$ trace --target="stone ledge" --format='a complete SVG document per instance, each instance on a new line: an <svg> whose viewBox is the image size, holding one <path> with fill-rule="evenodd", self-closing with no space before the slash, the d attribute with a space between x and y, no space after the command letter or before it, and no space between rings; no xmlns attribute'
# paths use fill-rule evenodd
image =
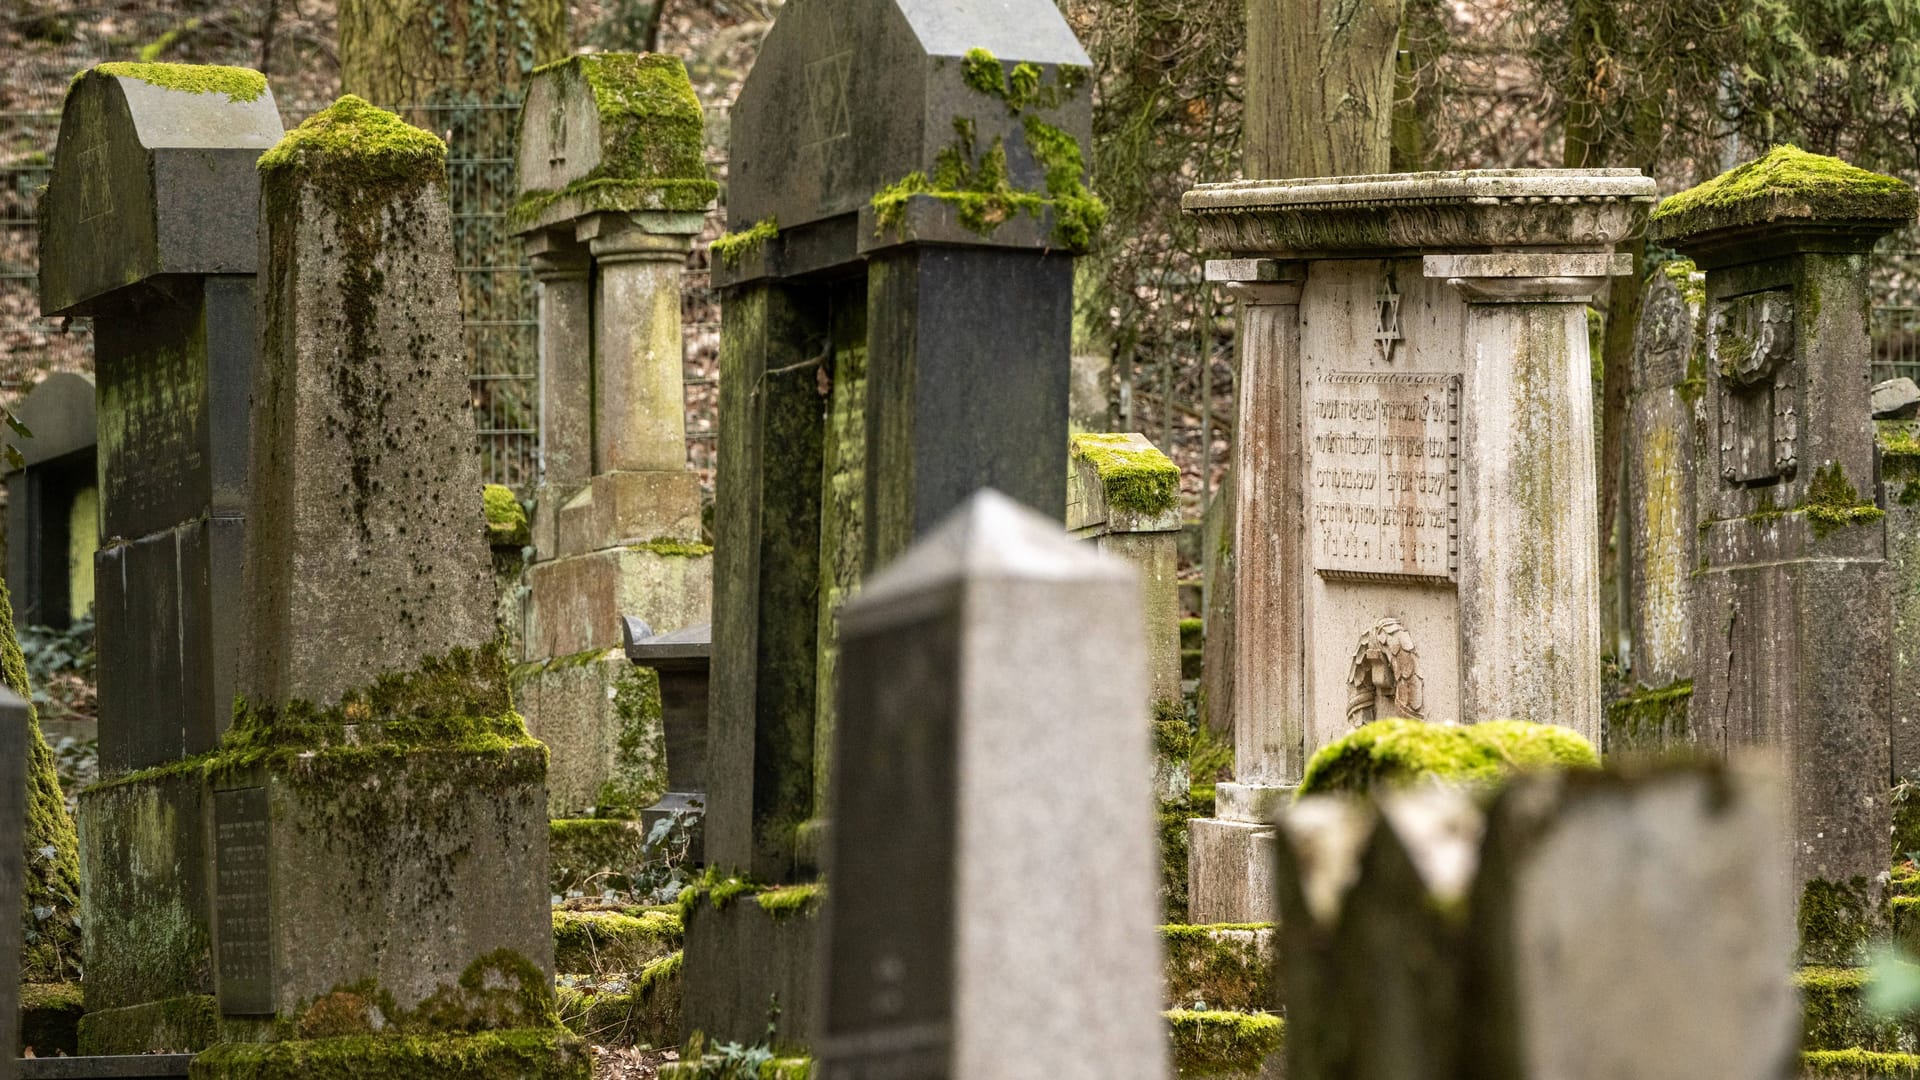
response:
<svg viewBox="0 0 1920 1080"><path fill-rule="evenodd" d="M553 916L555 970L560 973L601 976L639 972L679 949L683 930L676 914L659 911L645 911L635 914L611 911L590 912L554 911Z"/></svg>
<svg viewBox="0 0 1920 1080"><path fill-rule="evenodd" d="M342 1080L349 1077L381 1077L390 1080L476 1080L591 1080L592 1054L580 1040L562 1027L440 1037L369 1035L260 1044L221 1044L200 1055L191 1065L191 1080Z"/></svg>

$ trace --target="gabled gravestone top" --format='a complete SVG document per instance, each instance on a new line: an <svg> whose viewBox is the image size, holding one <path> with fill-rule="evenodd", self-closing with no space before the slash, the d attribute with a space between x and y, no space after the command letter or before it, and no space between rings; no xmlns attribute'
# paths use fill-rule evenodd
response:
<svg viewBox="0 0 1920 1080"><path fill-rule="evenodd" d="M99 499L96 436L95 382L90 375L61 371L47 376L22 399L13 414L32 435L25 439L9 429L5 441L20 452L23 468L6 472L7 508L6 576L18 623L63 629L90 613L94 600L94 562L99 543Z"/></svg>
<svg viewBox="0 0 1920 1080"><path fill-rule="evenodd" d="M95 315L99 298L162 274L251 274L257 257L257 205L234 194L254 189L253 162L279 139L283 127L264 76L246 69L170 64L103 64L82 74L67 95L52 179L39 211L42 234L40 282L42 312L51 315Z"/></svg>
<svg viewBox="0 0 1920 1080"><path fill-rule="evenodd" d="M967 500L942 525L874 579L843 611L841 689L831 842L834 887L827 906L825 1024L816 1049L827 1075L853 1077L1158 1080L1168 1075L1165 1039L1157 1023L1159 951L1153 939L1155 859L1151 813L1143 782L1149 764L1143 639L1137 581L1125 563L1068 540L1059 525L988 489ZM1070 969L1078 984L1069 992L1060 979Z"/></svg>

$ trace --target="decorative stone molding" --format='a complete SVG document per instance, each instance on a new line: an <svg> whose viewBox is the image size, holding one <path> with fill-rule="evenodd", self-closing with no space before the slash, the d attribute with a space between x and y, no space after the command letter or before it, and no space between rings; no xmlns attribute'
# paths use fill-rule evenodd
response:
<svg viewBox="0 0 1920 1080"><path fill-rule="evenodd" d="M1362 634L1354 656L1349 681L1351 690L1347 713L1349 725L1357 727L1381 718L1384 704L1389 702L1391 711L1385 714L1424 720L1424 679L1418 672L1418 655L1412 636L1397 619L1387 617L1380 620Z"/></svg>

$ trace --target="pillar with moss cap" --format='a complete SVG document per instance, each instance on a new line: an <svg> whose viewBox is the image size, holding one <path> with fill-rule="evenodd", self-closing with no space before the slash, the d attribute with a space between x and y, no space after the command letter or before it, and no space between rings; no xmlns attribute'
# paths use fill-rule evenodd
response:
<svg viewBox="0 0 1920 1080"><path fill-rule="evenodd" d="M261 158L263 249L274 272L264 284L262 367L254 396L253 469L247 549L248 647L234 725L219 750L190 764L210 794L214 976L222 1041L195 1061L196 1077L288 1077L327 1072L404 1075L409 1068L450 1076L586 1077L586 1051L558 1027L551 990L552 940L547 888L546 753L513 710L505 657L494 639L488 551L472 506L479 482L454 276L444 146L438 138L350 95L306 121Z"/></svg>
<svg viewBox="0 0 1920 1080"><path fill-rule="evenodd" d="M1209 262L1206 275L1241 299L1240 417L1236 427L1235 780L1216 787L1216 817L1192 824L1192 919L1248 921L1272 917L1272 816L1291 796L1313 754L1361 724L1396 717L1447 724L1511 718L1558 724L1597 742L1600 724L1599 558L1591 539L1595 492L1586 304L1628 263L1612 249L1641 230L1654 184L1635 170L1508 170L1211 183L1186 194L1182 203L1208 245L1232 257Z"/></svg>
<svg viewBox="0 0 1920 1080"><path fill-rule="evenodd" d="M680 59L656 54L594 54L568 58L535 71L522 112L517 159L519 196L513 222L528 247L540 286L541 444L532 563L526 576L525 643L518 693L532 730L553 749L549 807L556 817L635 815L665 792L659 712L622 706L647 695L628 692L655 675L629 664L619 649L621 617L633 615L668 633L710 621L713 564L703 538L699 481L687 467L681 317L685 260L718 188L705 169L703 114Z"/></svg>
<svg viewBox="0 0 1920 1080"><path fill-rule="evenodd" d="M1701 566L1696 578L1693 636L1698 656L1692 726L1700 742L1733 755L1756 747L1785 755L1793 833L1793 873L1799 900L1802 960L1826 964L1854 964L1879 921L1889 844L1889 684L1893 649L1885 516L1875 500L1874 434L1869 405L1868 258L1876 240L1913 222L1917 198L1908 184L1786 145L1663 202L1654 215L1654 238L1693 259L1706 274L1707 356L1704 399L1709 448L1698 474Z"/></svg>

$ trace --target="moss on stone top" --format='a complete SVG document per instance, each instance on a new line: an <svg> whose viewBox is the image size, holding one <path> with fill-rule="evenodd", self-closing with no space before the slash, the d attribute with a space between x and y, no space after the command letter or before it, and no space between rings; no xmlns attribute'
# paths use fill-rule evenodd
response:
<svg viewBox="0 0 1920 1080"><path fill-rule="evenodd" d="M349 165L347 180L444 176L447 148L440 138L350 93L294 128L260 158L257 166L264 171L294 168L335 170Z"/></svg>
<svg viewBox="0 0 1920 1080"><path fill-rule="evenodd" d="M1802 1053L1803 1073L1810 1076L1831 1076L1849 1078L1876 1076L1909 1078L1920 1076L1920 1055L1901 1053L1884 1053L1857 1049L1809 1050Z"/></svg>
<svg viewBox="0 0 1920 1080"><path fill-rule="evenodd" d="M1092 464L1099 474L1108 508L1155 516L1173 510L1178 505L1180 470L1162 451L1150 445L1142 447L1125 434L1082 434L1071 436L1070 449L1074 459Z"/></svg>
<svg viewBox="0 0 1920 1080"><path fill-rule="evenodd" d="M1279 1017L1264 1013L1182 1010L1171 1010L1164 1014L1171 1030L1176 1071L1180 1077L1202 1077L1258 1074L1268 1057L1280 1053L1284 1044L1284 1021Z"/></svg>
<svg viewBox="0 0 1920 1080"><path fill-rule="evenodd" d="M537 69L539 74L555 74L566 83L561 93L572 92L574 81L583 83L594 99L600 122L600 160L588 173L557 191L531 188L522 194L512 215L516 226L527 226L562 198L575 196L587 203L583 210L620 211L703 212L719 190L708 174L705 159L704 113L680 59L658 54L601 53L572 56Z"/></svg>
<svg viewBox="0 0 1920 1080"><path fill-rule="evenodd" d="M1677 257L1660 264L1659 270L1678 290L1684 302L1691 306L1699 306L1705 303L1705 289L1704 280L1700 278L1697 266L1692 259Z"/></svg>
<svg viewBox="0 0 1920 1080"><path fill-rule="evenodd" d="M1882 420L1875 422L1877 440L1883 457L1920 457L1920 420Z"/></svg>
<svg viewBox="0 0 1920 1080"><path fill-rule="evenodd" d="M1836 462L1816 471L1809 484L1807 497L1802 506L1817 537L1823 537L1834 530L1854 525L1870 524L1884 519L1884 512L1870 500L1863 500L1854 486L1846 477L1840 465Z"/></svg>
<svg viewBox="0 0 1920 1080"><path fill-rule="evenodd" d="M1298 795L1334 792L1364 793L1372 789L1398 787L1426 778L1457 784L1491 784L1513 771L1547 768L1596 768L1600 762L1592 745L1570 729L1518 721L1493 721L1468 725L1445 725L1400 718L1372 722L1321 749L1308 764Z"/></svg>
<svg viewBox="0 0 1920 1080"><path fill-rule="evenodd" d="M1783 220L1858 221L1905 224L1915 217L1916 196L1912 187L1899 179L1861 169L1836 158L1809 153L1784 144L1709 181L1665 199L1651 215L1657 240L1668 241L1715 229L1755 225Z"/></svg>
<svg viewBox="0 0 1920 1080"><path fill-rule="evenodd" d="M104 75L133 79L161 88L194 94L224 93L229 102L242 103L258 100L267 90L267 78L259 72L240 67L170 63L109 62L98 65L92 70Z"/></svg>
<svg viewBox="0 0 1920 1080"><path fill-rule="evenodd" d="M493 547L525 547L531 540L530 527L525 510L511 489L503 485L490 484L485 486L483 494L489 542Z"/></svg>
<svg viewBox="0 0 1920 1080"><path fill-rule="evenodd" d="M54 756L42 735L35 709L29 704L26 740L28 796L24 835L24 878L21 898L22 946L21 981L35 983L61 983L81 975L77 833L60 787ZM8 689L28 703L33 700L27 670L14 625L10 594L0 581L0 672Z"/></svg>
<svg viewBox="0 0 1920 1080"><path fill-rule="evenodd" d="M709 248L713 257L729 267L737 266L741 258L753 248L777 238L779 232L776 218L768 217L741 231L727 233L713 241Z"/></svg>

